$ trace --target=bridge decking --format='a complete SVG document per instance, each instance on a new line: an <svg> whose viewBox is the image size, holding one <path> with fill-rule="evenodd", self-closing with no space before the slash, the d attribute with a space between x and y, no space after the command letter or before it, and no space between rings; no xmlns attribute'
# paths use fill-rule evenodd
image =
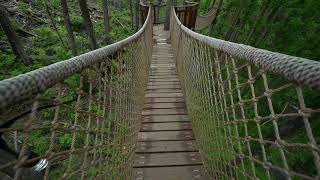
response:
<svg viewBox="0 0 320 180"><path fill-rule="evenodd" d="M142 122L140 131L138 137L137 148L134 159L134 180L189 180L193 179L202 180L208 179L205 173L202 161L198 149L190 120L189 119L179 79L176 70L171 45L167 43L168 32L163 31L161 26L154 26L154 33L155 43L154 45L150 72L149 73L149 79L146 91L144 109L142 113Z"/></svg>

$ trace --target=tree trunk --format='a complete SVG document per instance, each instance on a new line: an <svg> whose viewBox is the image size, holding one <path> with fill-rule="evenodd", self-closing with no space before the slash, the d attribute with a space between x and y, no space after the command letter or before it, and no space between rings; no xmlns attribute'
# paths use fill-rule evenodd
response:
<svg viewBox="0 0 320 180"><path fill-rule="evenodd" d="M168 31L170 28L170 23L171 9L174 3L173 0L167 0L166 15L166 20L164 26L164 30Z"/></svg>
<svg viewBox="0 0 320 180"><path fill-rule="evenodd" d="M256 32L258 24L265 15L267 9L268 9L270 2L270 0L267 0L263 5L263 6L262 10L261 10L259 15L255 18L255 21L253 27L250 32L246 40L245 39L245 44L247 44L251 41L250 40L252 37Z"/></svg>
<svg viewBox="0 0 320 180"><path fill-rule="evenodd" d="M240 20L240 16L243 11L247 8L247 4L245 2L241 1L241 3L240 7L238 7L234 17L232 19L232 23L225 35L224 38L224 40L230 40L231 36L232 35L234 30L235 30L237 24L239 24Z"/></svg>
<svg viewBox="0 0 320 180"><path fill-rule="evenodd" d="M267 18L265 27L260 35L256 38L252 44L253 46L257 47L260 43L260 42L266 38L269 30L270 30L269 26L272 22L279 14L282 8L281 4L280 6L275 7L270 13Z"/></svg>
<svg viewBox="0 0 320 180"><path fill-rule="evenodd" d="M109 19L110 21L109 13L108 4L108 0L104 0L102 1L103 11L104 23L105 39L106 44L110 44L111 42L110 35L109 37L110 27Z"/></svg>
<svg viewBox="0 0 320 180"><path fill-rule="evenodd" d="M212 36L214 31L214 28L217 22L217 19L222 9L223 1L224 0L219 0L218 3L217 9L215 13L215 15L209 28L209 36Z"/></svg>
<svg viewBox="0 0 320 180"><path fill-rule="evenodd" d="M31 64L31 58L27 56L27 55L24 50L22 45L20 39L12 27L9 19L9 15L6 8L2 5L0 5L0 23L2 28L6 35L14 53L21 61L23 64L27 65Z"/></svg>
<svg viewBox="0 0 320 180"><path fill-rule="evenodd" d="M91 47L93 50L98 48L98 47L92 22L91 23L90 15L86 0L79 0L79 3L82 16L83 17L86 28L86 30L88 34L90 41Z"/></svg>
<svg viewBox="0 0 320 180"><path fill-rule="evenodd" d="M129 0L130 15L131 17L131 28L133 31L134 27L134 18L133 5L132 0Z"/></svg>
<svg viewBox="0 0 320 180"><path fill-rule="evenodd" d="M48 0L44 0L46 10L50 20L53 28L55 32L56 32L58 37L61 42L62 46L66 47L65 46L65 45L61 36L61 34L60 34L56 25L55 19L53 17L51 13Z"/></svg>
<svg viewBox="0 0 320 180"><path fill-rule="evenodd" d="M139 20L140 10L139 12L140 1L138 0L133 0L135 1L134 5L135 3L135 31L138 31L139 27Z"/></svg>
<svg viewBox="0 0 320 180"><path fill-rule="evenodd" d="M207 0L207 11L210 11L213 6L216 2L216 0L211 1L213 0Z"/></svg>
<svg viewBox="0 0 320 180"><path fill-rule="evenodd" d="M113 0L113 5L114 7L119 9L120 7L121 9L121 4L120 0Z"/></svg>
<svg viewBox="0 0 320 180"><path fill-rule="evenodd" d="M68 5L66 0L62 0L60 1L64 18L64 23L67 30L68 36L69 45L71 49L72 53L74 56L78 55L75 39L74 34L73 32L71 23L68 9Z"/></svg>

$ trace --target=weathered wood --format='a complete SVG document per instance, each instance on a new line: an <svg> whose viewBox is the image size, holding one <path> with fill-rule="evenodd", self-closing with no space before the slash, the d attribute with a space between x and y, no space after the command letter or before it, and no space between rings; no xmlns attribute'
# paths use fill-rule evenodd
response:
<svg viewBox="0 0 320 180"><path fill-rule="evenodd" d="M191 130L187 130L185 131L170 131L152 132L139 132L138 135L138 141L157 141L180 140L193 140L196 138Z"/></svg>
<svg viewBox="0 0 320 180"><path fill-rule="evenodd" d="M177 97L173 98L145 98L145 103L162 103L171 102L175 103L176 101L176 103L180 102L184 102L184 98L180 97ZM164 89L166 89L165 87Z"/></svg>
<svg viewBox="0 0 320 180"><path fill-rule="evenodd" d="M175 93L177 92L171 93L159 93L151 92L153 93L148 93L144 96L147 98L151 98L162 97L166 98L167 97L183 97L183 93Z"/></svg>
<svg viewBox="0 0 320 180"><path fill-rule="evenodd" d="M174 131L181 130L190 130L192 129L191 124L190 122L170 122L166 123L145 123L141 125L141 131L167 131L172 130L170 131L176 130Z"/></svg>
<svg viewBox="0 0 320 180"><path fill-rule="evenodd" d="M142 115L146 116L147 115L172 115L187 114L187 112L185 108L178 108L174 109L145 109L142 111Z"/></svg>
<svg viewBox="0 0 320 180"><path fill-rule="evenodd" d="M201 159L192 129L192 124L187 115L187 110L180 82L178 78L171 48L171 46L162 40L157 40L153 52L152 60L150 68L149 79L146 90L144 103L145 103L142 115L140 131L138 134L137 147L134 159L134 173L133 175L135 179L147 179L151 180L158 179L174 180L183 179L200 179L204 180L208 179L203 168Z"/></svg>
<svg viewBox="0 0 320 180"><path fill-rule="evenodd" d="M197 141L191 140L187 141L164 141L144 142L138 142L137 144L137 148L136 152L139 153L154 153L159 152L157 153L164 152L187 152L198 151L198 148L196 142Z"/></svg>
<svg viewBox="0 0 320 180"><path fill-rule="evenodd" d="M145 104L144 108L147 109L163 109L178 108L185 108L185 104L183 103L151 103L149 104ZM158 93L161 94L168 94L166 93Z"/></svg>
<svg viewBox="0 0 320 180"><path fill-rule="evenodd" d="M136 154L135 156L135 160L133 166L134 167L155 167L168 166L189 165L201 165L202 163L200 155L198 152L178 152L174 153L156 153Z"/></svg>
<svg viewBox="0 0 320 180"><path fill-rule="evenodd" d="M142 117L142 122L144 123L161 122L186 122L190 121L190 120L187 115L160 115L156 116L146 116Z"/></svg>
<svg viewBox="0 0 320 180"><path fill-rule="evenodd" d="M133 173L134 179L140 179L161 180L205 180L209 179L206 174L203 166L197 166L187 166L167 167L163 167L143 168L134 168L134 172Z"/></svg>

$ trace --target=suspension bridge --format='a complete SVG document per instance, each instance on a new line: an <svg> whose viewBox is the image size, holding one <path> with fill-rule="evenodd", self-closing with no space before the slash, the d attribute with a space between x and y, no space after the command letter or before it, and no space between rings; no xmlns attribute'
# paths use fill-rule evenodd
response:
<svg viewBox="0 0 320 180"><path fill-rule="evenodd" d="M126 39L96 50L0 82L1 135L0 176L9 179L133 179L137 180L150 179L155 180L202 179L320 179L320 163L318 129L313 125L320 108L309 107L305 100L309 97L305 90L317 93L320 89L320 62L268 51L204 36L189 29L185 24L195 27L196 21L189 21L186 15L180 15L171 8L170 31L164 31L161 25L154 25L152 9L146 8L145 22L139 31ZM309 166L297 168L292 165L290 157L298 151L308 155ZM275 97L285 97L289 94L295 102L280 104ZM301 138L287 138L290 133L300 134ZM33 139L36 135L43 139L37 145Z"/></svg>

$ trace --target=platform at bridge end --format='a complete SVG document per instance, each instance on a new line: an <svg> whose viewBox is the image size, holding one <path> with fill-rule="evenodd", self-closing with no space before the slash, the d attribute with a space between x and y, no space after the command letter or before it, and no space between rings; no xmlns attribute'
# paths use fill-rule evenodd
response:
<svg viewBox="0 0 320 180"><path fill-rule="evenodd" d="M189 117L187 111L183 94L173 58L173 54L171 45L168 40L169 36L169 32L163 30L163 26L159 25L154 27L154 36L155 42L154 44L148 83L146 91L144 108L142 112L142 117L140 131L138 135L138 141L134 159L133 170L133 176L135 180L207 180L208 178L206 174Z"/></svg>

